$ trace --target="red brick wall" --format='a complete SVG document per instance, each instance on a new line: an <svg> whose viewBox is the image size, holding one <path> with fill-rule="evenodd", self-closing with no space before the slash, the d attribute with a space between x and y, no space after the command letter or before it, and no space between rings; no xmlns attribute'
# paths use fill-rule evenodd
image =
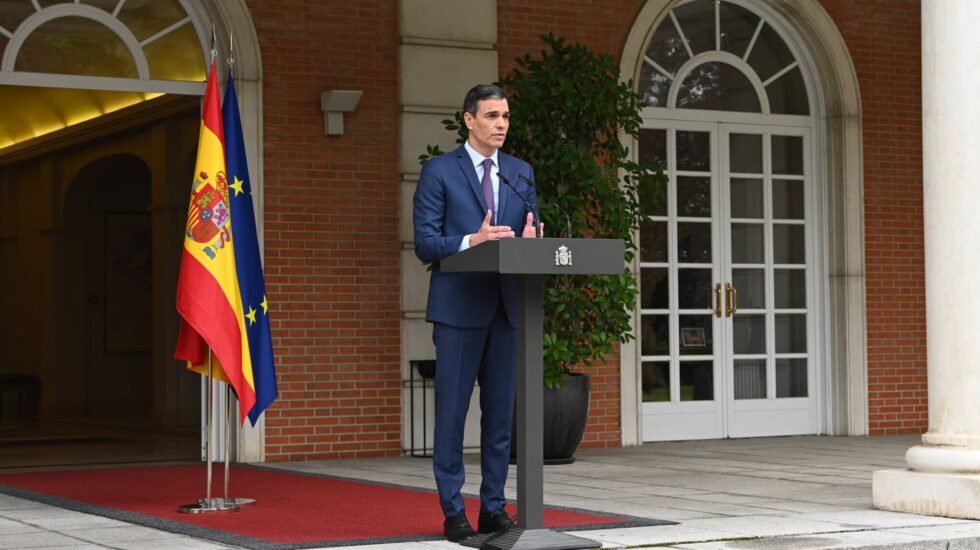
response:
<svg viewBox="0 0 980 550"><path fill-rule="evenodd" d="M928 428L923 215L922 202L920 4L919 0L823 0L823 4L836 23L848 46L856 69L862 96L866 277L868 338L869 429L872 435L924 432Z"/></svg>
<svg viewBox="0 0 980 550"><path fill-rule="evenodd" d="M266 450L268 460L275 461L399 454L400 450L400 326L398 122L397 70L398 18L396 3L384 0L293 2L265 0L248 0L259 38L264 64L264 112L265 270L272 318L280 397L266 415ZM319 93L334 89L352 89L364 92L356 111L345 115L345 136L325 137Z"/></svg>

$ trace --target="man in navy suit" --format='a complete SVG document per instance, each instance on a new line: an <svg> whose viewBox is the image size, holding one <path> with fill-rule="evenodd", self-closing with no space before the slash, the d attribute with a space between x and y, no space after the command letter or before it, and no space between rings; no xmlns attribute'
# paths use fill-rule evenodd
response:
<svg viewBox="0 0 980 550"><path fill-rule="evenodd" d="M415 253L420 260L432 264L426 318L432 324L436 353L435 395L436 409L433 467L444 518L444 535L455 543L475 534L467 518L460 492L465 476L462 458L464 425L475 381L479 381L481 416L481 505L478 524L480 534L508 529L514 523L505 510L504 488L508 473L512 420L516 390L516 283L511 276L488 273L443 273L439 266L440 260L486 241L510 238L535 238L534 214L537 210L535 189L521 178L534 181L530 164L500 151L506 137L510 116L506 94L496 85L477 85L465 95L463 119L469 131L466 143L454 151L431 159L424 164L414 197Z"/></svg>

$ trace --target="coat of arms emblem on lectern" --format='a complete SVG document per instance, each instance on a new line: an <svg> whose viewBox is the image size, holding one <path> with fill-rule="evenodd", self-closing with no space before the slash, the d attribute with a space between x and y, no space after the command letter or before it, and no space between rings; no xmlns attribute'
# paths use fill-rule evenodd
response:
<svg viewBox="0 0 980 550"><path fill-rule="evenodd" d="M573 265L572 257L572 253L566 246L562 245L555 251L555 265L565 266L569 266Z"/></svg>

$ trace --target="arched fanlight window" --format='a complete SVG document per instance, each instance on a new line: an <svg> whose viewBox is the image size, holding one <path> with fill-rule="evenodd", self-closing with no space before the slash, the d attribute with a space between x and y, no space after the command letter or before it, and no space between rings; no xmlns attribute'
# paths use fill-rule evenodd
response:
<svg viewBox="0 0 980 550"><path fill-rule="evenodd" d="M724 0L694 0L680 4L671 11L654 32L645 52L640 76L639 89L645 106L798 115L809 115L809 97L797 59L780 34L759 15L735 2Z"/></svg>
<svg viewBox="0 0 980 550"><path fill-rule="evenodd" d="M186 0L7 0L0 11L0 104L19 106L7 115L0 129L0 149L7 146L167 93L197 95L202 93L206 72L204 24L193 17Z"/></svg>
<svg viewBox="0 0 980 550"><path fill-rule="evenodd" d="M202 81L206 76L200 41L190 17L179 0L81 0L77 2L33 2L28 0L15 3L0 16L0 35L3 39L2 71L135 78L150 80Z"/></svg>

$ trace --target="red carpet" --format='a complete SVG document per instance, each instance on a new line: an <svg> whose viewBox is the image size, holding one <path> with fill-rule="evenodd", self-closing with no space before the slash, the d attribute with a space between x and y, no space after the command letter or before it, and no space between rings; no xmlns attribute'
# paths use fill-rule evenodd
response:
<svg viewBox="0 0 980 550"><path fill-rule="evenodd" d="M60 506L217 541L254 548L278 549L440 539L442 517L436 492L321 476L286 472L260 467L232 466L230 496L254 498L257 502L234 513L183 514L176 512L178 505L195 502L204 496L206 470L204 465L182 465L120 468L93 470L0 474L0 492ZM645 519L547 507L544 514L545 526L551 528L602 528L671 523ZM215 465L213 497L223 496L223 468ZM480 501L470 498L466 509L475 526ZM514 514L514 504L508 508Z"/></svg>

